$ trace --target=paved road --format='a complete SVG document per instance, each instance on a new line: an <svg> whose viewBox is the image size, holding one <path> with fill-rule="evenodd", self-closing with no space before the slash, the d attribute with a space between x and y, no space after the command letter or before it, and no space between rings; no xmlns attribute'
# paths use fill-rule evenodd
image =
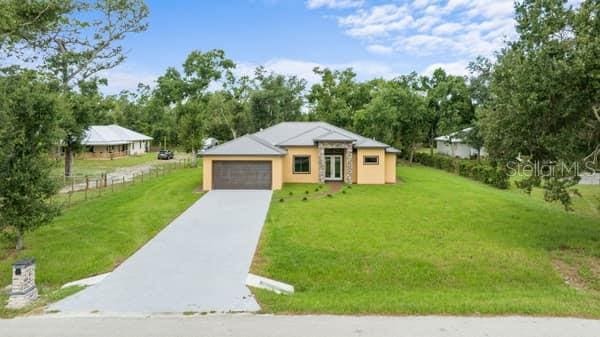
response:
<svg viewBox="0 0 600 337"><path fill-rule="evenodd" d="M100 283L50 306L49 310L58 310L63 313L167 313L191 311L203 312L256 311L260 308L245 285L245 281L268 209L272 191L219 191L210 191Z"/></svg>
<svg viewBox="0 0 600 337"><path fill-rule="evenodd" d="M224 336L265 337L283 336L290 337L330 337L345 336L401 337L405 336L416 337L483 337L598 337L600 333L600 321L568 318L495 317L489 318L463 317L409 317L295 316L243 315L216 315L185 317L117 318L60 318L48 316L0 320L0 336L21 337L132 337L143 336L147 337Z"/></svg>

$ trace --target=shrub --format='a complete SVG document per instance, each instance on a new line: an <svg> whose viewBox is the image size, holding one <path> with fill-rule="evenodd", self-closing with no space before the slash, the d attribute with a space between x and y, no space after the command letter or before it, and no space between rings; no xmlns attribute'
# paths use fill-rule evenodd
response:
<svg viewBox="0 0 600 337"><path fill-rule="evenodd" d="M471 179L502 189L507 189L509 186L509 178L507 170L496 166L486 161L476 161L453 158L441 155L431 155L424 153L415 153L413 161L422 165L444 170Z"/></svg>

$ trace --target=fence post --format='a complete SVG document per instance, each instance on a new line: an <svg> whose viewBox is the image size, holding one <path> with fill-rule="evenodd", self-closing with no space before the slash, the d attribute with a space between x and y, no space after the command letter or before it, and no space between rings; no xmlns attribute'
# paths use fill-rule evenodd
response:
<svg viewBox="0 0 600 337"><path fill-rule="evenodd" d="M144 181L144 173L142 169L141 174L141 183L145 182Z"/></svg>
<svg viewBox="0 0 600 337"><path fill-rule="evenodd" d="M85 200L88 200L88 196L89 182L89 178L86 174L85 179L86 183L85 192Z"/></svg>

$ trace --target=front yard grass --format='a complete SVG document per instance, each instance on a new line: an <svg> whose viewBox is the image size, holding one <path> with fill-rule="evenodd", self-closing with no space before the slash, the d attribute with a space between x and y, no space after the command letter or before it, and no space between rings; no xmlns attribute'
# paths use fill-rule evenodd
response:
<svg viewBox="0 0 600 337"><path fill-rule="evenodd" d="M305 201L288 195L314 190L317 185L288 185L275 194L252 268L254 273L292 284L297 290L292 296L278 295L262 290L254 290L264 312L281 313L388 314L438 314L497 315L514 314L600 317L600 218L592 215L569 214L536 198L509 191L501 190L435 169L418 166L398 168L401 181L395 185L374 186L354 185L327 198L310 198Z"/></svg>
<svg viewBox="0 0 600 337"><path fill-rule="evenodd" d="M200 194L196 192L201 183L201 169L189 168L175 171L165 176L160 177L87 201L82 201L67 209L50 224L26 235L25 241L26 249L16 255L9 242L0 241L0 287L11 283L11 264L20 257L35 257L37 284L42 296L42 302L62 297L68 290L57 291L60 286L68 282L110 271L132 254L199 198ZM1 304L0 309L0 317L13 316L15 312L6 311ZM0 298L4 302L6 295L1 293Z"/></svg>

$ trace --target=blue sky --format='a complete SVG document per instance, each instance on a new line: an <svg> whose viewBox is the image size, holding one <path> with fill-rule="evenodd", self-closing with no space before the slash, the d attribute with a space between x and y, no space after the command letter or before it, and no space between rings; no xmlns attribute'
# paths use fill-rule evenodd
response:
<svg viewBox="0 0 600 337"><path fill-rule="evenodd" d="M464 74L467 63L478 55L490 56L502 46L504 40L514 38L512 0L371 0L227 0L219 1L147 0L151 11L148 31L129 37L124 44L128 52L128 59L124 64L106 74L110 84L106 91L113 93L123 89L133 89L139 81L149 84L169 66L180 66L189 52L195 49L206 51L215 48L224 49L228 57L238 62L238 73L250 73L257 65L265 65L268 70L305 77L311 84L318 79L310 71L317 65L335 68L353 67L361 79L380 77L390 78L413 71L426 74L439 65L456 74Z"/></svg>

